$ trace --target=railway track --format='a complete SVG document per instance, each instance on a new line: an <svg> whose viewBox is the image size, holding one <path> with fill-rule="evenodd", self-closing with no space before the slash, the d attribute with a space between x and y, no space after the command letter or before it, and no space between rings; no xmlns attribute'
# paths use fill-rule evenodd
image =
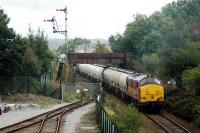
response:
<svg viewBox="0 0 200 133"><path fill-rule="evenodd" d="M165 115L161 113L159 114L148 114L144 113L144 115L148 117L150 119L164 131L167 133L191 133L190 131L179 124Z"/></svg>
<svg viewBox="0 0 200 133"><path fill-rule="evenodd" d="M55 118L56 118L56 127L55 132L58 133L59 133L60 126L61 124L62 116L67 113L83 105L89 104L89 103L93 101L91 99L90 101L86 101L82 102L80 101L67 105L64 106L50 111L44 113L31 118L25 120L8 126L4 127L0 129L0 133L11 133L23 130L23 129L30 128L38 124L38 130L34 132L40 133L45 129L45 125L49 125L47 123L50 119Z"/></svg>

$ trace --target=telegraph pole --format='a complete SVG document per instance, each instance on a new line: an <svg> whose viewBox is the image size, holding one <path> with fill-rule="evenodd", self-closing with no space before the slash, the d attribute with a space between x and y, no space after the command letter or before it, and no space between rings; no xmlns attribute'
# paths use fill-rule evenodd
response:
<svg viewBox="0 0 200 133"><path fill-rule="evenodd" d="M65 38L65 54L67 59L68 48L67 44L68 40L68 36L67 25L67 19L68 21L67 15L68 11L67 13L67 8L65 5L65 8L61 9L56 9L56 11L60 11L65 13L65 26L64 30L60 30L56 20L56 18L54 15L53 18L45 20L43 21L46 22L52 22L53 24L53 33L57 33L64 34Z"/></svg>
<svg viewBox="0 0 200 133"><path fill-rule="evenodd" d="M67 12L68 14L67 9L67 8L66 5L64 9L56 9L56 11L61 11L65 13L65 29L63 33L64 33L65 37L65 54L66 58L67 58L68 52L68 45L67 47L68 37L67 24L67 19L68 21L67 16ZM67 63L67 59L66 60Z"/></svg>
<svg viewBox="0 0 200 133"><path fill-rule="evenodd" d="M65 12L64 10L65 14L65 32L66 30L65 35L65 42L66 52L67 54L65 55L67 55L69 51L68 50L67 46L66 46L68 42L68 37L67 24L67 7L65 7ZM67 59L67 56L66 57Z"/></svg>
<svg viewBox="0 0 200 133"><path fill-rule="evenodd" d="M67 63L69 62L68 59L68 54L69 50L68 50L69 48L67 44L68 42L68 38L67 23L67 12L68 14L67 9L67 8L65 5L65 8L61 9L56 9L56 11L60 11L65 13L65 26L64 30L60 30L56 20L56 18L54 15L52 19L48 19L43 21L46 22L52 22L53 24L53 33L57 33L64 34L65 38L65 45L64 43L65 47L65 64L63 69L66 69ZM61 96L63 101L63 94L64 90L63 86L64 87L62 83L63 80L61 80ZM63 78L65 75L63 77L63 73L62 76Z"/></svg>

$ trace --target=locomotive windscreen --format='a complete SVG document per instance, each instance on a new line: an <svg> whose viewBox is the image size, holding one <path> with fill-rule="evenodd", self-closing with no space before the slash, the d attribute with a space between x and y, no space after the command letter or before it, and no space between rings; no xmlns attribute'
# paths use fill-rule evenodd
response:
<svg viewBox="0 0 200 133"><path fill-rule="evenodd" d="M142 79L139 83L141 85L150 84L154 83L160 85L161 83L161 81L154 77L146 77Z"/></svg>

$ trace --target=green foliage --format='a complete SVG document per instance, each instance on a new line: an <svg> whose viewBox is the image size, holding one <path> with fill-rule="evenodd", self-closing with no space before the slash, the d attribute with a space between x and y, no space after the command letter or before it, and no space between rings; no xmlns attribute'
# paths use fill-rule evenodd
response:
<svg viewBox="0 0 200 133"><path fill-rule="evenodd" d="M131 67L132 65L131 69L132 69L137 72L144 72L145 70L144 66L141 62L137 60L133 60L132 63Z"/></svg>
<svg viewBox="0 0 200 133"><path fill-rule="evenodd" d="M156 52L157 48L161 45L161 34L159 30L156 29L160 29L159 28L155 26L157 22L155 23L151 20L153 19L146 17L148 16L137 14L139 15L136 15L133 22L128 24L126 27L126 29L123 36L118 34L119 35L113 36L113 35L109 38L109 42L113 51L121 52L122 51L127 52L131 52L134 56L134 57L138 59L140 57L144 54L148 54L151 53ZM157 17L156 19L158 20L159 18ZM155 29L152 28L156 27L155 28Z"/></svg>
<svg viewBox="0 0 200 133"><path fill-rule="evenodd" d="M158 75L159 73L158 74L160 60L159 59L158 55L155 53L148 55L143 55L142 59L142 63L144 66L146 71L151 74Z"/></svg>
<svg viewBox="0 0 200 133"><path fill-rule="evenodd" d="M40 29L37 30L35 35L34 32L29 26L29 31L27 40L29 45L29 47L31 47L35 52L39 59L42 63L42 71L40 72L44 73L47 72L51 69L51 61L53 58L53 54L49 49L47 44L48 42L47 43L47 38L44 34L44 33L45 32Z"/></svg>
<svg viewBox="0 0 200 133"><path fill-rule="evenodd" d="M75 50L77 46L84 44L85 45L84 49L87 49L89 44L91 43L90 40L82 38L75 38L73 39L68 41L66 45L65 44L58 47L57 52L59 54L65 53L67 49L68 50L73 51Z"/></svg>
<svg viewBox="0 0 200 133"><path fill-rule="evenodd" d="M15 34L12 28L8 28L9 19L2 9L0 9L0 77L4 77L5 78L9 76L11 76L18 72L21 68L22 69L21 65L23 61L23 56L25 48L25 46L21 37L20 36Z"/></svg>
<svg viewBox="0 0 200 133"><path fill-rule="evenodd" d="M109 49L105 47L107 46L105 44L101 44L98 40L96 44L95 51L93 52L100 53L104 53L109 52Z"/></svg>
<svg viewBox="0 0 200 133"><path fill-rule="evenodd" d="M142 123L141 117L139 113L136 108L132 105L128 105L128 106L123 108L119 108L119 109L116 114L117 115L113 115L111 119L112 119L114 123L115 122L120 131L120 132L125 133L138 133L140 128L141 128L143 121Z"/></svg>
<svg viewBox="0 0 200 133"><path fill-rule="evenodd" d="M168 110L172 111L172 113L189 121L192 121L198 125L195 126L200 126L198 122L199 122L200 117L200 113L198 109L199 109L200 105L200 98L199 96L193 97L195 96L170 96L172 97L167 97L167 99L165 101L165 108Z"/></svg>
<svg viewBox="0 0 200 133"><path fill-rule="evenodd" d="M133 56L133 64L132 68L136 68L135 71L140 67L144 66L143 72L147 72L155 74L159 74L159 77L166 81L171 79L175 79L178 87L181 87L182 83L181 78L182 72L187 69L197 67L200 63L200 54L199 50L200 44L198 41L200 41L200 2L197 0L178 0L178 1L165 5L160 12L156 12L149 16L138 14L134 17L134 19L131 23L127 24L126 29L123 34L111 35L109 39L109 43L113 51L120 52L131 52ZM158 55L156 57L152 55Z"/></svg>
<svg viewBox="0 0 200 133"><path fill-rule="evenodd" d="M116 101L112 100L110 100L106 99L106 102L103 103L103 107L104 106L106 110L109 115L113 115L115 111L116 112L117 112L117 108Z"/></svg>
<svg viewBox="0 0 200 133"><path fill-rule="evenodd" d="M178 48L174 49L169 47L165 47L165 48L161 53L163 52L163 54L161 54L161 59L162 69L163 75L173 78L176 80L178 86L181 87L181 76L183 71L189 68L192 68L197 67L200 62L200 43L198 42L194 43L191 43L187 44L182 47L177 49Z"/></svg>
<svg viewBox="0 0 200 133"><path fill-rule="evenodd" d="M73 91L69 90L68 89L67 93L64 93L64 100L71 103L76 102L80 100L81 100L81 95L80 94L75 92L76 91L71 90Z"/></svg>
<svg viewBox="0 0 200 133"><path fill-rule="evenodd" d="M200 95L200 86L199 88L200 84L200 66L198 66L198 67L187 70L184 70L181 79L182 77L182 83L183 85L187 90L192 92L197 95Z"/></svg>
<svg viewBox="0 0 200 133"><path fill-rule="evenodd" d="M24 59L24 72L27 73L28 73L28 75L36 76L40 74L41 74L42 68L42 63L38 58L38 57L33 50L29 47L28 47L25 52Z"/></svg>
<svg viewBox="0 0 200 133"><path fill-rule="evenodd" d="M195 109L196 115L194 117L193 122L196 127L200 128L200 105L195 105L194 109L195 107L194 111Z"/></svg>

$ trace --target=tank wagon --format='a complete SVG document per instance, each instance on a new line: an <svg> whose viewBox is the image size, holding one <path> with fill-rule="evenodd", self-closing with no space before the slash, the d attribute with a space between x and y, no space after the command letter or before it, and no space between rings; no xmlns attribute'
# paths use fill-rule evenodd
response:
<svg viewBox="0 0 200 133"><path fill-rule="evenodd" d="M100 65L80 64L77 65L77 70L81 73L90 78L93 80L99 81L103 83L104 85L109 86L106 88L116 91L116 93L120 93L121 97L128 97L134 100L134 103L141 107L148 106L154 106L158 108L156 109L160 109L162 104L164 101L164 89L160 80L154 76L127 70L111 67L107 67Z"/></svg>

